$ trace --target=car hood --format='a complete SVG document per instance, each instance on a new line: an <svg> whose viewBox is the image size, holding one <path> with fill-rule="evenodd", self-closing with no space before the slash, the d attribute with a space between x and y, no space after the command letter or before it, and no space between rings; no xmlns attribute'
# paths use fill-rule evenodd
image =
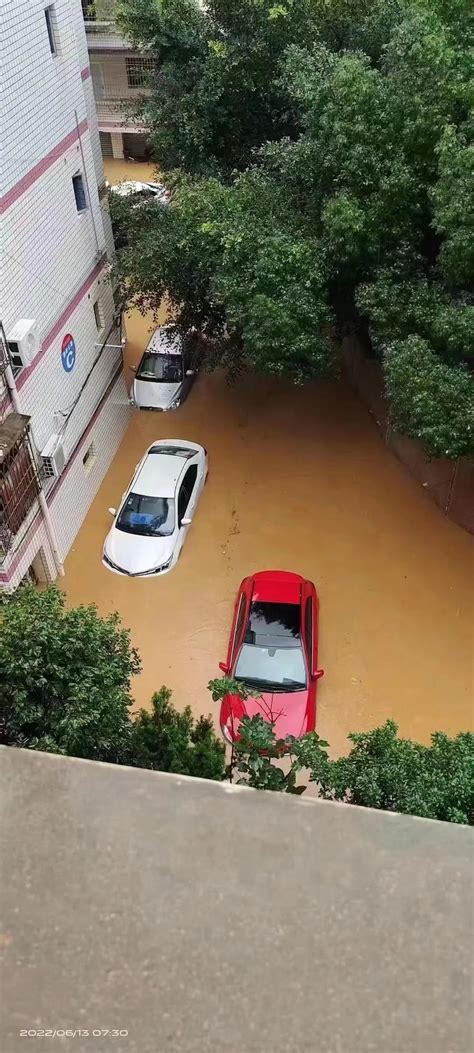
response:
<svg viewBox="0 0 474 1053"><path fill-rule="evenodd" d="M125 532L112 527L106 539L104 547L104 553L117 568L131 575L136 575L151 571L166 564L172 555L174 546L174 536L153 538Z"/></svg>
<svg viewBox="0 0 474 1053"><path fill-rule="evenodd" d="M265 692L257 698L250 697L244 701L235 695L228 695L223 700L221 708L221 727L226 726L232 739L237 740L240 721L245 714L251 717L258 714L269 722L274 722L276 738L283 738L289 736L300 737L305 734L308 729L308 689L300 691L290 692Z"/></svg>
<svg viewBox="0 0 474 1053"><path fill-rule="evenodd" d="M168 409L179 393L182 387L182 381L171 383L159 382L136 379L133 385L133 399L137 406L150 406L164 410Z"/></svg>

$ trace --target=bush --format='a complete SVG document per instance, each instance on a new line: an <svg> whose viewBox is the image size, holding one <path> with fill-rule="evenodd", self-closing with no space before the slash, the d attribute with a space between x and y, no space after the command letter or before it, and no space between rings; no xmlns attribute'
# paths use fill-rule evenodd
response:
<svg viewBox="0 0 474 1053"><path fill-rule="evenodd" d="M433 353L426 341L417 336L412 336L403 341L394 342L385 350L384 363L386 390L391 403L393 423L412 438L421 439L430 455L455 458L474 453L474 391L471 378L467 370L461 366L453 367L445 363Z"/></svg>
<svg viewBox="0 0 474 1053"><path fill-rule="evenodd" d="M330 762L325 771L320 768L312 772L312 776L319 785L320 795L326 799L347 801L354 804L452 822L474 824L474 735L468 732L459 734L453 739L440 732L433 733L431 747L406 739L398 738L398 725L389 719L383 726L366 733L350 734L349 738L354 744L349 755Z"/></svg>
<svg viewBox="0 0 474 1053"><path fill-rule="evenodd" d="M151 700L151 712L141 708L132 725L127 763L133 766L222 781L225 774L224 745L215 735L211 718L200 717L196 722L189 706L179 713L171 703L171 692L165 686Z"/></svg>
<svg viewBox="0 0 474 1053"><path fill-rule="evenodd" d="M31 586L25 586L4 603L1 616L0 647L0 702L4 741L9 744L97 760L120 762L127 747L130 723L129 714L131 677L141 669L137 652L131 645L128 630L122 628L117 613L102 619L93 604L66 611L64 595L53 586L39 593Z"/></svg>

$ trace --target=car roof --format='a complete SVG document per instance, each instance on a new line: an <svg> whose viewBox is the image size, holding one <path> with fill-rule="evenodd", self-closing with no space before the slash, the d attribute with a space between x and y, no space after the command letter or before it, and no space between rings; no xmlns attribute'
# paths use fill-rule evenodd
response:
<svg viewBox="0 0 474 1053"><path fill-rule="evenodd" d="M181 355L183 348L182 338L177 330L170 336L165 336L166 331L176 328L171 325L165 325L157 328L153 334L145 350L145 353L151 352L160 354L177 355Z"/></svg>
<svg viewBox="0 0 474 1053"><path fill-rule="evenodd" d="M188 457L184 453L182 456L165 452L167 448L156 445L147 453L142 467L133 485L133 492L146 496L175 497L176 486Z"/></svg>
<svg viewBox="0 0 474 1053"><path fill-rule="evenodd" d="M117 193L125 195L140 191L143 189L144 185L141 181L132 181L128 180L115 184L113 184L110 189Z"/></svg>
<svg viewBox="0 0 474 1053"><path fill-rule="evenodd" d="M126 180L111 186L110 189L116 193L124 195L135 193L139 193L147 188L158 191L163 189L162 185L151 182L141 181Z"/></svg>

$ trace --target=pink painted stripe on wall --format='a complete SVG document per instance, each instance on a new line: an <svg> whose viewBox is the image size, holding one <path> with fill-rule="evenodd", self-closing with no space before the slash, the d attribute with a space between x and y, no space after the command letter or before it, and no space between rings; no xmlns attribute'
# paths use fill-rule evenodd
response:
<svg viewBox="0 0 474 1053"><path fill-rule="evenodd" d="M81 71L81 79L84 81L90 77L91 73L90 69L91 68L87 67L82 70Z"/></svg>
<svg viewBox="0 0 474 1053"><path fill-rule="evenodd" d="M83 120L79 125L78 129L76 128L72 131L40 161L0 199L0 214L2 214L32 186L62 155L68 149L88 130L88 120Z"/></svg>
<svg viewBox="0 0 474 1053"><path fill-rule="evenodd" d="M107 259L104 255L99 261L83 283L74 297L62 313L47 336L42 342L42 349L35 357L29 366L20 373L17 382L17 387L20 391L38 364L42 357L43 353L47 351L66 323L82 299L103 269Z"/></svg>

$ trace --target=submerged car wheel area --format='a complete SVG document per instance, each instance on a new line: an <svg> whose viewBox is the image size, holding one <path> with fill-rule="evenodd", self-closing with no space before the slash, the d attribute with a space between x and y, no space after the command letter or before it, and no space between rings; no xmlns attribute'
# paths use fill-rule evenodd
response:
<svg viewBox="0 0 474 1053"><path fill-rule="evenodd" d="M315 729L317 680L324 674L317 664L318 644L318 598L314 584L297 574L281 571L263 571L243 580L237 596L226 661L219 664L223 672L241 682L250 695L245 701L236 695L225 696L221 704L220 723L224 737L231 743L239 739L239 728L242 717L260 714L267 722L274 723L276 738L299 737Z"/></svg>
<svg viewBox="0 0 474 1053"><path fill-rule="evenodd" d="M103 551L103 564L113 572L134 577L156 576L169 572L177 562L207 477L208 463L206 450L198 444L182 439L159 440L150 446L137 467L129 487L122 497L120 508L109 510L114 517L114 523L106 538Z"/></svg>
<svg viewBox="0 0 474 1053"><path fill-rule="evenodd" d="M189 340L182 337L173 324L169 323L156 329L137 367L131 395L131 403L141 409L165 411L177 408L187 396L195 378L195 371L190 365L190 351Z"/></svg>

